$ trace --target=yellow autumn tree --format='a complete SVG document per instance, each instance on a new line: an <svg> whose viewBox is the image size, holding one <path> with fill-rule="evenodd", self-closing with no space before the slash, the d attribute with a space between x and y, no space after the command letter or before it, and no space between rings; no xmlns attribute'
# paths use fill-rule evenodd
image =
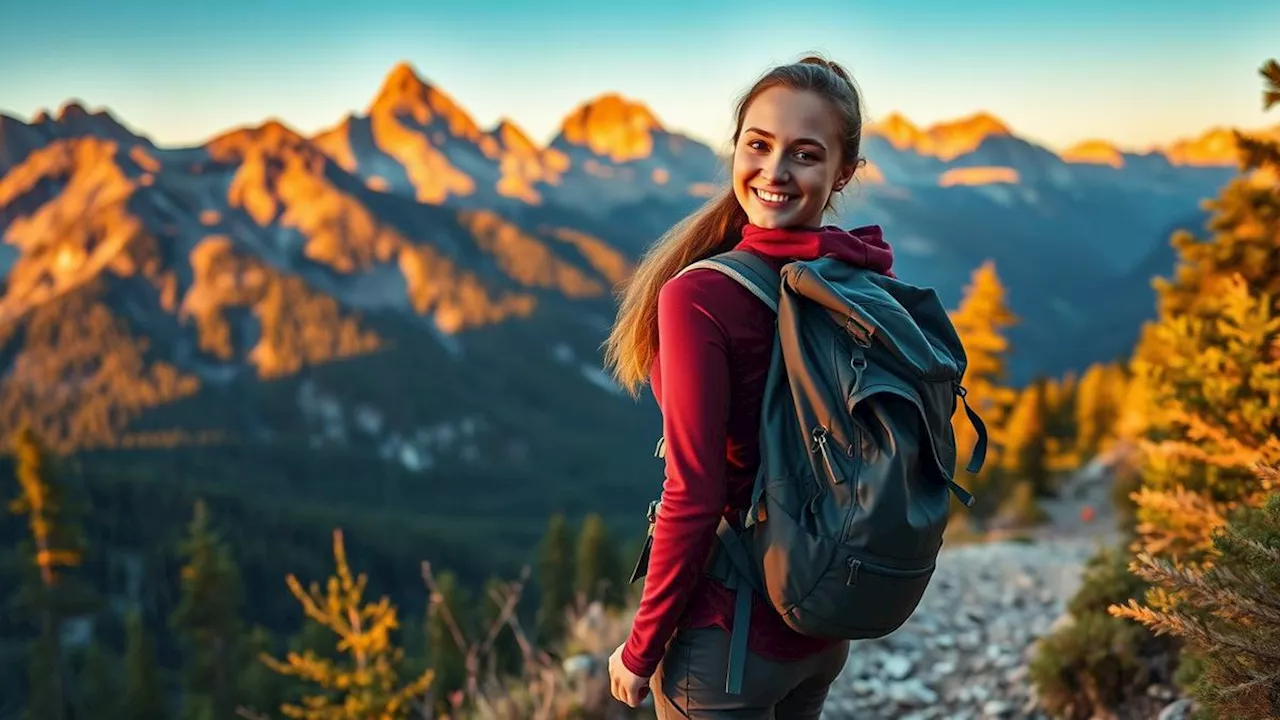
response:
<svg viewBox="0 0 1280 720"><path fill-rule="evenodd" d="M1145 595L1145 601L1110 606L1113 615L1138 621L1156 631L1171 631L1162 621L1171 617L1200 618L1214 610L1187 580L1220 562L1221 547L1214 544L1234 516L1260 507L1267 492L1276 490L1277 476L1258 469L1280 463L1280 141L1235 133L1243 172L1212 202L1211 239L1201 242L1183 231L1172 239L1181 260L1174 279L1158 284L1159 316L1145 328L1132 365L1136 379L1143 383L1149 417L1142 442L1142 483L1135 495L1137 523L1133 549L1143 561L1133 567L1160 583ZM1221 649L1196 632L1172 630L1191 642L1191 657L1222 663ZM1268 83L1264 106L1280 103L1280 65L1271 60L1261 70ZM1227 647L1235 663L1241 653L1264 657L1248 647ZM1277 696L1271 711L1280 713L1280 677L1269 676ZM1241 628L1265 618L1248 616L1249 608L1235 607L1233 612L1246 612ZM1223 687L1197 694L1212 701ZM1157 568L1187 568L1186 572L1158 573ZM1266 714L1248 714L1243 717L1274 717Z"/></svg>
<svg viewBox="0 0 1280 720"><path fill-rule="evenodd" d="M1118 431L1118 425L1128 392L1128 385L1123 367L1115 363L1094 363L1085 370L1079 382L1074 410L1076 429L1076 451L1080 459L1086 462L1095 455L1106 450Z"/></svg>
<svg viewBox="0 0 1280 720"><path fill-rule="evenodd" d="M287 579L288 587L301 604L307 616L336 635L335 647L340 659L325 658L310 650L288 653L284 662L264 654L262 661L279 674L296 677L317 687L297 704L284 703L280 710L288 717L303 720L391 720L411 717L430 685L433 677L430 669L402 683L400 679L404 664L404 651L392 643L392 634L399 626L396 609L385 595L376 602L366 602L364 597L367 581L366 575L353 576L348 564L341 530L335 530L332 538L337 573L329 578L323 591L314 581L306 590L292 573Z"/></svg>
<svg viewBox="0 0 1280 720"><path fill-rule="evenodd" d="M1004 332L1018 321L1007 304L1005 289L999 278L994 261L987 260L974 271L959 306L950 316L966 352L967 366L964 383L969 404L981 415L992 437L988 452L987 466L981 472L985 475L999 466L999 437L1005 414L1016 396L1014 391L1004 385L1006 378L1006 357L1010 347ZM964 412L957 412L952 419L961 460L958 464L957 473L961 484L977 492L987 485L986 481L975 477L964 470L968 455L976 440L976 434Z"/></svg>

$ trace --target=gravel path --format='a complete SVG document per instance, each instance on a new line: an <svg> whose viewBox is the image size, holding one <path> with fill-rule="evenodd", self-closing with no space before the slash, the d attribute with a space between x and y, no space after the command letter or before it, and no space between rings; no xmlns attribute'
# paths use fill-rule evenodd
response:
<svg viewBox="0 0 1280 720"><path fill-rule="evenodd" d="M1114 538L1107 483L1081 477L1061 498L1045 503L1052 521L1024 538L979 543L944 550L934 577L916 613L901 629L882 639L854 642L846 670L833 686L823 717L828 720L1042 718L1033 701L1026 668L1036 639L1050 631L1079 585L1083 563L1101 546ZM1090 523L1081 520L1081 509L1090 505L1097 514Z"/></svg>

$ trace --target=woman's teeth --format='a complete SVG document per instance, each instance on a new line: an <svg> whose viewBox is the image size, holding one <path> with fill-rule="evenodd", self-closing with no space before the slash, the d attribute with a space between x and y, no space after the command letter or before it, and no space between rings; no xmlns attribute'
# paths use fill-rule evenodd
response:
<svg viewBox="0 0 1280 720"><path fill-rule="evenodd" d="M792 196L783 194L774 193L758 189L753 189L756 195L763 200L770 203L783 203L792 199Z"/></svg>

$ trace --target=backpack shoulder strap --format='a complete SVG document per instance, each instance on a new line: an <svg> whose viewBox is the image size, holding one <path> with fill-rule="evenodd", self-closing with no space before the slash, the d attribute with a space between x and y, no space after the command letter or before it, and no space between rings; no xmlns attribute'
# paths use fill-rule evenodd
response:
<svg viewBox="0 0 1280 720"><path fill-rule="evenodd" d="M773 312L777 312L781 281L779 273L754 254L743 250L731 250L691 264L683 269L680 274L696 269L703 268L716 270L730 277L748 289L770 308Z"/></svg>

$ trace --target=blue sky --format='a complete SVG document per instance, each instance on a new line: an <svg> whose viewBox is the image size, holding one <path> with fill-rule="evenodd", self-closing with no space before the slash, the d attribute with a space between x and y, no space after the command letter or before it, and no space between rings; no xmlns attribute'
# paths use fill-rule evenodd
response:
<svg viewBox="0 0 1280 720"><path fill-rule="evenodd" d="M1280 3L1273 0L883 0L813 0L792 4L751 0L663 0L617 4L584 0L383 0L366 4L328 0L223 0L219 3L128 0L57 0L7 3L0 9L0 111L27 120L40 108L55 108L71 97L111 112L162 144L198 143L223 130L275 117L304 132L314 132L366 107L389 68L402 59L458 100L483 127L509 116L540 142L551 138L565 114L585 99L612 90L647 103L667 126L719 146L726 142L733 100L769 65L815 49L846 65L862 88L872 120L897 110L921 125L986 109L1004 119L1019 133L1057 149L1097 136L1137 149L1219 125L1255 127L1280 123L1280 112L1262 113L1259 67L1266 58L1280 56Z"/></svg>

